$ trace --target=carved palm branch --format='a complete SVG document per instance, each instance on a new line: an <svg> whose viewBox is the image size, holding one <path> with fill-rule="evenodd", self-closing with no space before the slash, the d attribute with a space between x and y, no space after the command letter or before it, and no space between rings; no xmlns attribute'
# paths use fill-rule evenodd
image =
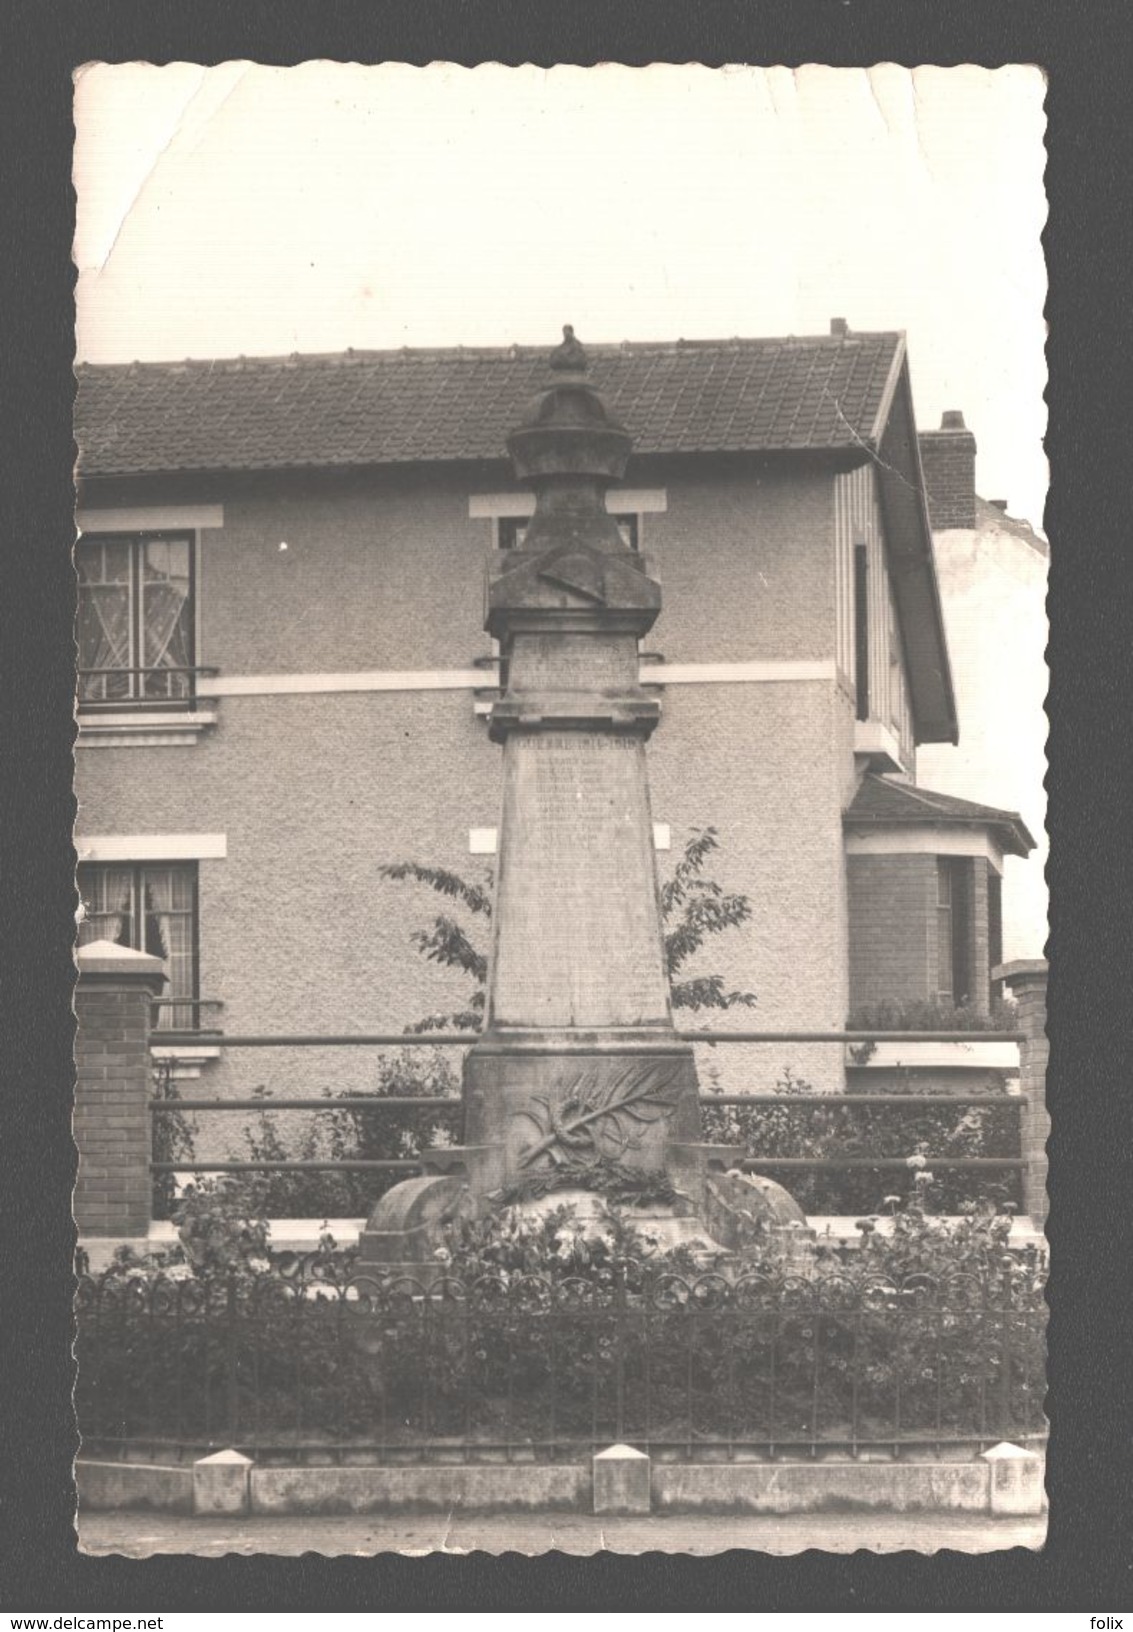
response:
<svg viewBox="0 0 1133 1632"><path fill-rule="evenodd" d="M521 1114L535 1125L540 1137L519 1156L520 1166L528 1166L546 1153L555 1165L584 1165L599 1152L598 1138L621 1154L640 1145L647 1128L669 1113L674 1107L680 1076L680 1067L652 1067L642 1077L639 1066L632 1065L617 1076L603 1080L594 1072L582 1075L557 1107L545 1098L535 1098Z"/></svg>

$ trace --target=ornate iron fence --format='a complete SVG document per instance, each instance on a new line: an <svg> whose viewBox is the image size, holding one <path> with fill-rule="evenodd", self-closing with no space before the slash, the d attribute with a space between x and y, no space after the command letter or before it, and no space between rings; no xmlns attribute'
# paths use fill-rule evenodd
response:
<svg viewBox="0 0 1133 1632"><path fill-rule="evenodd" d="M497 1460L573 1461L613 1442L629 1442L665 1459L707 1461L809 1456L912 1455L1043 1437L1044 1307L1039 1276L913 1276L900 1283L827 1268L806 1280L761 1273L685 1275L633 1266L590 1278L501 1275L466 1281L438 1266L436 1279L349 1277L319 1265L230 1278L83 1278L78 1291L77 1417L86 1454L197 1455L230 1445L263 1460L426 1462Z"/></svg>

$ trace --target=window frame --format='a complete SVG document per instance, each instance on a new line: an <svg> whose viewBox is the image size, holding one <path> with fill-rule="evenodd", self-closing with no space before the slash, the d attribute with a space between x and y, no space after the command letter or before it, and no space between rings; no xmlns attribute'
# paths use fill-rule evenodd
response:
<svg viewBox="0 0 1133 1632"><path fill-rule="evenodd" d="M974 962L971 943L974 905L974 883L972 858L964 856L947 856L937 855L937 895L935 911L936 937L936 992L938 1001L958 1007L973 1002L976 995L973 990ZM947 970L943 967L947 945Z"/></svg>
<svg viewBox="0 0 1133 1632"><path fill-rule="evenodd" d="M189 942L190 992L174 994L167 988L163 996L177 1001L161 1003L152 1031L177 1030L199 1030L200 978L200 881L198 860L145 858L141 860L132 859L80 861L77 866L76 883L85 908L84 883L92 873L126 872L130 874L130 894L131 910L128 941L122 942L115 937L115 944L127 945L138 951L145 951L145 895L147 874L179 872L188 879L190 904L188 911L178 909L181 915L189 917ZM190 1017L188 1025L179 1023L176 1011L181 1008L188 1008ZM162 961L166 966L167 982L171 982L171 955L167 952Z"/></svg>
<svg viewBox="0 0 1133 1632"><path fill-rule="evenodd" d="M869 547L865 541L855 540L852 547L853 614L852 618L855 673L854 678L855 717L860 723L871 720L871 686L870 682L871 646Z"/></svg>
<svg viewBox="0 0 1133 1632"><path fill-rule="evenodd" d="M128 579L129 615L129 666L106 670L105 680L117 672L127 677L128 695L121 697L91 697L83 695L84 679L92 676L94 671L84 669L79 651L77 704L80 715L92 718L115 713L162 715L196 713L198 702L196 680L202 671L199 665L199 530L190 526L85 528L75 546L77 572L80 551L118 541L129 546ZM151 543L183 543L187 548L188 608L186 638L190 663L182 670L145 667L135 661L145 652L145 547ZM187 676L184 696L147 696L144 689L149 678L164 673L182 672ZM81 601L84 586L80 577L77 590Z"/></svg>
<svg viewBox="0 0 1133 1632"><path fill-rule="evenodd" d="M1003 943L1002 876L989 860L987 864L987 905L988 983L989 1003L992 1007L1002 997L1002 982L994 979L993 971L1003 963Z"/></svg>

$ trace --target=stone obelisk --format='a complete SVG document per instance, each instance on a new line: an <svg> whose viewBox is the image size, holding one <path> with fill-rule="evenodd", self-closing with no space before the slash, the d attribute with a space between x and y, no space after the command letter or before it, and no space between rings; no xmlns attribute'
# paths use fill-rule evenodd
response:
<svg viewBox="0 0 1133 1632"><path fill-rule="evenodd" d="M520 548L496 552L487 569L486 626L501 647L501 695L491 708L490 735L503 745L503 787L485 1029L468 1054L464 1072L464 1142L426 1155L427 1177L399 1185L379 1203L363 1240L363 1261L423 1262L438 1221L455 1210L475 1213L553 1179L555 1188L599 1189L605 1177L663 1176L674 1197L667 1210L704 1238L735 1247L737 1208L756 1209L778 1225L803 1215L780 1187L724 1173L740 1153L702 1143L694 1050L675 1035L666 967L646 766L646 743L658 722L660 706L639 684L638 643L661 612L661 590L648 558L629 547L606 507L606 489L621 478L633 444L589 381L586 354L568 327L539 394L507 443L517 478L536 493L536 508Z"/></svg>

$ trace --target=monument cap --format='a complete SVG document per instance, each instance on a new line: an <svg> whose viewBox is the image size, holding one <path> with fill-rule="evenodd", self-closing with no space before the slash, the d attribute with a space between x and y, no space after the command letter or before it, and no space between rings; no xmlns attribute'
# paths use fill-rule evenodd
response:
<svg viewBox="0 0 1133 1632"><path fill-rule="evenodd" d="M620 480L633 445L629 433L611 417L601 396L588 379L589 358L569 323L563 327L564 340L548 355L548 376L517 428L506 441L518 477L538 486L540 479L559 476L583 476L607 482Z"/></svg>

